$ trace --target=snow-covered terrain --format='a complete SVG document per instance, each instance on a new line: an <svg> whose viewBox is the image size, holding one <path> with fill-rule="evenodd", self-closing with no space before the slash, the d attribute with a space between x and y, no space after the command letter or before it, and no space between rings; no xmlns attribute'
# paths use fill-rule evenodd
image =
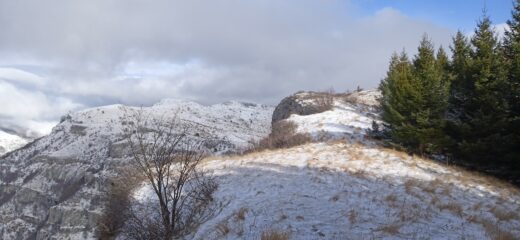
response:
<svg viewBox="0 0 520 240"><path fill-rule="evenodd" d="M123 130L133 120L129 117L141 108L118 105L113 105L85 110L65 116L50 134L0 159L0 239L92 239L97 218L100 214L109 178L113 175L114 167L128 164L128 143L124 141ZM248 141L260 139L269 133L273 107L247 103L230 102L208 106L204 106L193 102L174 100L165 100L153 106L142 108L143 117L169 119L176 115L180 127L190 127L189 138L202 138L208 140L205 145L206 149L217 154L228 152L239 151L248 145Z"/></svg>
<svg viewBox="0 0 520 240"><path fill-rule="evenodd" d="M234 239L238 238L255 239L264 231L276 230L290 233L293 239L485 239L518 239L520 235L520 194L510 186L499 184L494 181L423 159L390 150L362 144L339 142L316 143L285 150L269 151L233 158L218 158L207 162L206 167L215 171L221 185L216 194L218 201L230 202L217 217L203 225L195 235L195 239ZM231 230L225 235L216 227L223 224ZM245 217L238 217L239 213L245 211ZM510 236L513 238L497 238L500 236Z"/></svg>
<svg viewBox="0 0 520 240"><path fill-rule="evenodd" d="M373 107L362 104L343 101L335 101L333 110L324 112L317 114L306 115L302 116L294 114L290 116L287 120L296 123L298 127L297 131L301 133L308 133L319 140L342 139L346 139L363 140L367 130L370 130L372 126L372 121L381 124L376 111Z"/></svg>
<svg viewBox="0 0 520 240"><path fill-rule="evenodd" d="M309 144L288 149L258 152L240 156L229 157L225 156L209 158L204 163L204 168L213 172L220 186L215 195L215 201L225 204L221 211L189 237L196 239L258 239L263 232L277 231L290 234L291 239L520 239L520 192L508 184L436 162L378 146L375 142L367 138L365 133L371 126L372 120L378 120L367 105L336 101L334 109L322 113L304 116L293 115L288 119L297 123L299 132L308 132L317 137L324 136L331 141ZM137 194L144 203L154 198L147 186L138 189Z"/></svg>
<svg viewBox="0 0 520 240"><path fill-rule="evenodd" d="M258 239L262 233L275 231L289 234L292 239L520 239L520 191L503 182L405 153L381 147L365 135L374 121L379 122L374 103L379 93L372 91L364 91L336 99L332 110L304 116L290 115L286 121L296 122L298 132L311 134L318 142L286 149L261 151L244 155L228 156L220 153L239 151L248 145L249 140L258 140L269 133L273 108L260 105L232 102L208 106L180 100L165 100L153 106L142 109L145 116L156 118L168 118L177 114L181 125L190 127L189 138L211 139L205 148L216 154L204 160L201 167L213 173L220 186L214 194L215 203L222 204L222 209L190 235L187 239ZM50 135L40 139L0 159L0 239L93 239L97 218L101 213L106 190L115 167L128 164L127 144L123 136L123 129L130 123L128 118L140 108L112 105L78 112L64 117L62 122L55 127ZM134 194L142 204L152 204L153 195L147 185L142 185Z"/></svg>
<svg viewBox="0 0 520 240"><path fill-rule="evenodd" d="M28 143L29 140L26 139L13 134L8 133L4 131L0 130L0 156L1 156L8 152L12 151L21 147Z"/></svg>

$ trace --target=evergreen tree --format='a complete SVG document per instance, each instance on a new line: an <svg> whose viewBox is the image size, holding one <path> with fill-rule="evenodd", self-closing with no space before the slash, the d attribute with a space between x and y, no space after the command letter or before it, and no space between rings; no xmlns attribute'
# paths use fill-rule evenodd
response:
<svg viewBox="0 0 520 240"><path fill-rule="evenodd" d="M505 129L507 107L507 103L503 94L506 74L501 50L489 17L485 16L478 23L475 33L471 40L473 48L470 53L471 59L471 64L468 69L468 77L463 84L461 92L465 92L467 98L463 99L459 122L459 131L461 140L458 145L458 152L459 156L467 160L491 163L504 151L503 144L504 139L502 135Z"/></svg>
<svg viewBox="0 0 520 240"><path fill-rule="evenodd" d="M441 74L441 78L444 83L442 84L447 84L449 85L453 78L450 72L450 61L444 48L441 46L437 52L437 54L436 59L437 59L436 63L437 71ZM446 94L450 91L446 90ZM449 90L449 86L445 86L448 88Z"/></svg>
<svg viewBox="0 0 520 240"><path fill-rule="evenodd" d="M386 78L382 80L379 88L382 93L380 101L382 109L382 118L385 123L385 135L389 136L392 142L402 146L408 147L417 148L419 144L419 135L416 129L415 113L418 112L421 106L420 102L422 98L419 88L420 86L413 76L413 67L404 50L400 55L395 54L392 56Z"/></svg>
<svg viewBox="0 0 520 240"><path fill-rule="evenodd" d="M444 51L440 49L438 53L440 59L435 58L435 50L433 45L426 35L425 35L421 41L418 49L418 53L414 60L414 75L420 86L418 90L421 92L421 98L420 100L421 108L415 113L416 127L419 133L419 145L417 150L420 152L432 153L437 152L447 143L443 133L445 122L445 116L447 104L449 83L446 72L447 68L447 57Z"/></svg>
<svg viewBox="0 0 520 240"><path fill-rule="evenodd" d="M520 146L520 0L518 0L513 4L512 19L507 21L509 29L505 33L503 48L504 52L507 69L507 77L505 93L507 97L508 105L507 133L508 133L507 139L508 147L507 154L505 154L504 158L515 164L518 170L520 167L520 150L518 146Z"/></svg>
<svg viewBox="0 0 520 240"><path fill-rule="evenodd" d="M462 142L464 133L470 131L468 126L463 123L469 121L468 116L466 113L469 108L469 99L471 99L474 91L473 83L469 71L471 64L471 47L468 40L462 32L458 31L453 40L452 46L450 47L452 54L452 60L449 67L452 78L449 96L447 114L447 122L446 131L447 135L451 137L454 142L458 143ZM452 145L451 151L457 151L459 145Z"/></svg>

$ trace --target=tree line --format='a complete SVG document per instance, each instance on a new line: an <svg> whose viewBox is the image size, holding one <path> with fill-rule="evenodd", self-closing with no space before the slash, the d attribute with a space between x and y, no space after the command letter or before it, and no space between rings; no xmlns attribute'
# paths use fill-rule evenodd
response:
<svg viewBox="0 0 520 240"><path fill-rule="evenodd" d="M404 51L391 57L388 71L385 78L380 82L382 118L385 123L382 135L390 144L404 148L413 153L432 155L442 155L478 168L506 169L518 178L520 174L520 20L520 0L513 3L512 18L507 21L508 28L502 38L498 36L489 17L485 14L478 22L473 34L469 37L459 30L453 38L450 48L451 56L441 47L437 49L429 38L425 35L420 42L417 54L411 59Z"/></svg>

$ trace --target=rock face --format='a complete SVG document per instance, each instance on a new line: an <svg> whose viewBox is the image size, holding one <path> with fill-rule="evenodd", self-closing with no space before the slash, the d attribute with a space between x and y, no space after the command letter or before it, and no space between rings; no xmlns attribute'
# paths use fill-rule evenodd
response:
<svg viewBox="0 0 520 240"><path fill-rule="evenodd" d="M62 118L62 122L53 129L52 133L0 158L0 239L93 239L97 219L101 214L109 177L113 176L115 167L128 164L128 147L123 137L123 130L127 123L125 117L135 112L139 108L115 105L82 111ZM151 107L143 108L144 115L151 117L169 117L176 115L179 120L179 127L190 127L189 138L210 140L206 143L207 150L217 154L238 150L247 146L249 140L261 138L269 133L272 108L261 105L235 102L206 106L191 102L174 100L165 100Z"/></svg>
<svg viewBox="0 0 520 240"><path fill-rule="evenodd" d="M319 99L326 100L322 98L324 98L326 93L310 92L298 92L290 96L284 98L276 107L273 113L272 119L272 123L285 119L289 118L291 114L304 115L308 115L312 114L317 113L323 110L323 106L320 106L320 101L316 101Z"/></svg>
<svg viewBox="0 0 520 240"><path fill-rule="evenodd" d="M368 91L363 91L341 94L336 94L320 92L298 92L283 99L276 107L273 113L272 119L272 123L288 118L293 114L302 115L300 116L315 114L329 109L325 106L329 104L332 105L334 101L346 101L357 105L361 105L369 107L374 107L378 105L378 99L380 96L380 92L376 90L366 90Z"/></svg>

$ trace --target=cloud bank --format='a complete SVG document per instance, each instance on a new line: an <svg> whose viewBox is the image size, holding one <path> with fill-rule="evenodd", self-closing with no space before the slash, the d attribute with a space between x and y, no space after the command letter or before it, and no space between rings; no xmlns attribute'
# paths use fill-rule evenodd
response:
<svg viewBox="0 0 520 240"><path fill-rule="evenodd" d="M229 100L237 100L276 104L281 98L298 90L324 90L334 86L337 92L360 87L373 89L384 75L391 54L404 48L413 53L421 36L426 32L437 44L448 45L453 31L430 23L410 18L391 8L384 8L370 15L360 15L353 4L346 1L333 1L295 0L239 1L235 0L207 1L198 0L182 1L103 0L77 1L58 0L42 1L17 0L13 1L0 1L0 109L0 127L13 126L29 126L42 133L48 132L51 124L68 111L99 105L118 103L137 105L149 105L163 98L186 98L209 104ZM35 123L48 123L46 128Z"/></svg>

